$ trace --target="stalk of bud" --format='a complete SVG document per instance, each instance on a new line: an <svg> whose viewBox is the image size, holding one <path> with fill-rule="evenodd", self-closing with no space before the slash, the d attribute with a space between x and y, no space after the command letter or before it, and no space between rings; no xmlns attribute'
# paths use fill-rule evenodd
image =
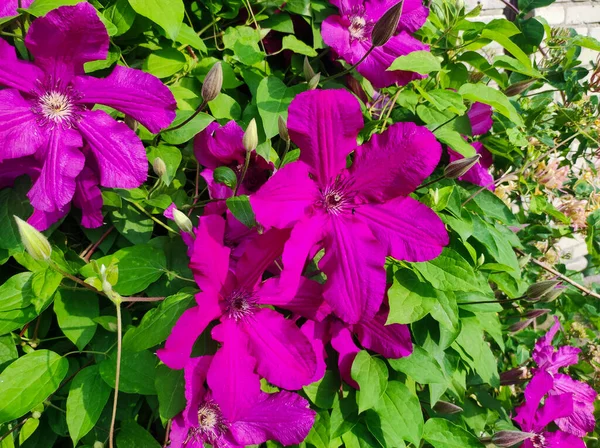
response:
<svg viewBox="0 0 600 448"><path fill-rule="evenodd" d="M320 73L316 73L315 76L308 81L308 90L314 90L318 86L320 79Z"/></svg>
<svg viewBox="0 0 600 448"><path fill-rule="evenodd" d="M541 281L529 286L525 294L527 298L532 299L542 298L541 297L555 289L561 282L556 280L547 280L545 281Z"/></svg>
<svg viewBox="0 0 600 448"><path fill-rule="evenodd" d="M153 161L152 163L152 167L154 172L158 177L162 177L166 174L167 170L166 164L165 163L160 157L156 157Z"/></svg>
<svg viewBox="0 0 600 448"><path fill-rule="evenodd" d="M257 127L255 119L252 119L249 124L243 136L243 140L242 140L244 148L249 152L253 151L257 148L258 144L258 140Z"/></svg>
<svg viewBox="0 0 600 448"><path fill-rule="evenodd" d="M184 213L177 209L173 209L173 219L177 226L184 232L191 234L193 234L193 226L191 221Z"/></svg>
<svg viewBox="0 0 600 448"><path fill-rule="evenodd" d="M50 243L44 235L32 226L18 217L14 216L22 242L26 250L32 258L38 261L48 260L51 256L52 250Z"/></svg>
<svg viewBox="0 0 600 448"><path fill-rule="evenodd" d="M278 127L279 135L281 139L287 142L291 140L290 139L285 119L280 115L278 118Z"/></svg>
<svg viewBox="0 0 600 448"><path fill-rule="evenodd" d="M237 177L234 171L230 168L225 166L221 166L216 168L213 173L213 178L215 182L225 185L232 189L235 189L237 182Z"/></svg>
<svg viewBox="0 0 600 448"><path fill-rule="evenodd" d="M444 170L444 177L448 179L455 179L460 177L467 173L475 164L479 162L481 155L478 154L474 156L457 160L447 165Z"/></svg>
<svg viewBox="0 0 600 448"><path fill-rule="evenodd" d="M373 47L379 47L385 45L394 34L396 32L402 12L403 4L403 0L397 4L391 7L377 22L373 27L372 36L372 43Z"/></svg>
<svg viewBox="0 0 600 448"><path fill-rule="evenodd" d="M458 413L463 412L463 408L452 403L440 400L433 406L433 410L439 414L443 414L450 415Z"/></svg>
<svg viewBox="0 0 600 448"><path fill-rule="evenodd" d="M303 66L303 72L305 79L307 82L311 80L315 75L315 73L307 57L305 55Z"/></svg>
<svg viewBox="0 0 600 448"><path fill-rule="evenodd" d="M207 74L204 81L201 92L202 99L206 102L209 102L215 99L219 94L222 88L223 82L223 72L222 67L220 62L216 62L212 67Z"/></svg>
<svg viewBox="0 0 600 448"><path fill-rule="evenodd" d="M511 447L530 438L536 434L526 432L516 431L499 431L492 436L492 441L495 445L499 447L506 448Z"/></svg>

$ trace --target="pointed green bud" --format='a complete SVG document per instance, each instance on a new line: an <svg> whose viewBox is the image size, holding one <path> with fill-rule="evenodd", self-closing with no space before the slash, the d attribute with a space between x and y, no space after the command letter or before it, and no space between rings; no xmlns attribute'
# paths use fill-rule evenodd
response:
<svg viewBox="0 0 600 448"><path fill-rule="evenodd" d="M246 150L250 152L256 150L258 143L258 139L257 126L254 117L250 122L243 136L243 145Z"/></svg>
<svg viewBox="0 0 600 448"><path fill-rule="evenodd" d="M545 281L541 281L529 286L525 294L527 298L534 299L540 298L546 294L554 290L561 282L556 280L547 280Z"/></svg>
<svg viewBox="0 0 600 448"><path fill-rule="evenodd" d="M457 160L447 165L444 170L444 177L448 179L456 179L462 176L468 172L476 163L478 163L481 156L478 154L474 156Z"/></svg>
<svg viewBox="0 0 600 448"><path fill-rule="evenodd" d="M315 73L307 57L305 55L303 66L303 72L305 79L307 82L311 80L315 75Z"/></svg>
<svg viewBox="0 0 600 448"><path fill-rule="evenodd" d="M237 177L234 171L230 168L226 166L221 166L216 168L213 172L213 178L215 182L225 185L232 189L235 189L237 182Z"/></svg>
<svg viewBox="0 0 600 448"><path fill-rule="evenodd" d="M286 122L284 118L280 115L278 118L278 129L280 138L287 142L288 141L290 140Z"/></svg>
<svg viewBox="0 0 600 448"><path fill-rule="evenodd" d="M152 163L152 167L155 174L159 177L161 177L165 175L167 171L167 168L165 163L160 157L156 157L153 161Z"/></svg>
<svg viewBox="0 0 600 448"><path fill-rule="evenodd" d="M94 448L104 448L104 443L100 441L95 441L93 447Z"/></svg>
<svg viewBox="0 0 600 448"><path fill-rule="evenodd" d="M315 76L308 81L308 90L315 90L318 86L320 79L320 73L316 73Z"/></svg>
<svg viewBox="0 0 600 448"><path fill-rule="evenodd" d="M445 401L439 400L433 407L434 411L440 414L452 415L458 413L463 412L463 408L454 404Z"/></svg>
<svg viewBox="0 0 600 448"><path fill-rule="evenodd" d="M173 218L177 226L184 232L191 234L193 234L193 226L191 221L184 213L177 209L173 209Z"/></svg>
<svg viewBox="0 0 600 448"><path fill-rule="evenodd" d="M497 446L502 448L506 448L511 447L530 438L536 434L526 432L516 431L499 431L492 436L492 442Z"/></svg>
<svg viewBox="0 0 600 448"><path fill-rule="evenodd" d="M219 95L222 88L223 82L223 72L222 67L220 62L216 62L209 71L206 76L201 90L201 94L202 98L205 102L209 102L215 99Z"/></svg>
<svg viewBox="0 0 600 448"><path fill-rule="evenodd" d="M397 30L400 18L402 14L403 0L397 4L391 7L377 22L374 26L371 37L372 37L372 43L373 47L379 47L385 45Z"/></svg>
<svg viewBox="0 0 600 448"><path fill-rule="evenodd" d="M52 251L51 245L44 235L32 226L18 217L14 216L22 242L27 252L33 259L38 261L47 260L50 258Z"/></svg>

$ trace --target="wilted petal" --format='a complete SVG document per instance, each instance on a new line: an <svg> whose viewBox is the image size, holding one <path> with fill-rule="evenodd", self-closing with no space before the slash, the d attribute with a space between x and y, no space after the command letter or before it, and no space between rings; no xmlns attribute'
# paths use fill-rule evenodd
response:
<svg viewBox="0 0 600 448"><path fill-rule="evenodd" d="M82 146L81 136L73 130L58 127L49 132L46 148L38 150L37 158L44 161L40 175L29 192L28 196L34 208L42 211L51 212L61 211L72 200L75 190L75 180L84 166L85 158L78 148Z"/></svg>
<svg viewBox="0 0 600 448"><path fill-rule="evenodd" d="M467 113L470 121L472 131L472 135L482 135L489 131L493 125L492 114L493 116L493 111L492 107L486 104L475 102L471 107Z"/></svg>
<svg viewBox="0 0 600 448"><path fill-rule="evenodd" d="M116 188L137 188L147 179L148 163L145 148L135 133L124 123L116 121L105 112L100 110L82 112L82 120L78 122L78 128L84 137L96 159L100 173L100 184L105 187Z"/></svg>
<svg viewBox="0 0 600 448"><path fill-rule="evenodd" d="M289 107L287 125L291 139L300 149L300 160L308 165L311 173L323 187L338 175L346 166L346 158L357 146L357 137L364 124L359 102L353 95L344 90L314 90L301 93L294 98Z"/></svg>
<svg viewBox="0 0 600 448"><path fill-rule="evenodd" d="M382 355L387 358L395 359L408 356L412 353L412 343L410 331L407 325L396 324L384 325L387 319L388 309L380 311L373 319L364 320L353 326L353 330L356 334L359 341L364 348L371 350Z"/></svg>
<svg viewBox="0 0 600 448"><path fill-rule="evenodd" d="M67 83L73 76L84 73L83 65L87 62L106 59L108 53L109 37L104 25L100 20L97 12L91 4L84 2L73 6L62 6L33 21L25 39L25 44L34 57L35 63L46 71L57 82Z"/></svg>
<svg viewBox="0 0 600 448"><path fill-rule="evenodd" d="M415 190L435 169L440 159L442 152L441 146L431 131L424 127L408 122L392 124L383 134L374 134L369 141L365 143L356 150L354 162L350 170L355 182L353 188L364 202L383 202L401 196L407 196Z"/></svg>
<svg viewBox="0 0 600 448"><path fill-rule="evenodd" d="M316 368L316 356L312 346L308 340L293 321L286 319L274 310L263 308L250 319L243 322L243 326L250 340L250 347L252 354L257 360L257 372L273 384L279 387L292 390L296 390L310 383L313 379Z"/></svg>
<svg viewBox="0 0 600 448"><path fill-rule="evenodd" d="M546 441L546 444L544 448L586 448L586 445L583 440L571 434L560 431L554 432L544 432L543 435Z"/></svg>
<svg viewBox="0 0 600 448"><path fill-rule="evenodd" d="M44 78L44 72L36 66L30 62L19 60L16 54L15 48L4 40L0 38L0 59L2 62L0 65L0 85L17 89L26 93L28 93L35 89L38 80Z"/></svg>
<svg viewBox="0 0 600 448"><path fill-rule="evenodd" d="M234 437L240 445L246 446L264 443L269 440L275 440L286 446L299 444L305 439L313 425L316 412L310 409L308 401L294 393L284 391L273 394L261 393L261 400L250 409L231 426L230 430Z"/></svg>
<svg viewBox="0 0 600 448"><path fill-rule="evenodd" d="M81 223L83 227L90 228L96 228L103 225L103 218L102 211L103 201L101 192L98 186L99 182L95 172L90 168L86 166L79 175L76 180L76 188L73 200L74 205L82 210L82 215Z"/></svg>
<svg viewBox="0 0 600 448"><path fill-rule="evenodd" d="M382 204L366 204L356 208L355 212L363 221L367 223L376 239L387 249L387 253L397 259L413 262L427 261L435 258L441 253L443 248L450 242L444 223L435 212L415 199L408 197L400 197Z"/></svg>
<svg viewBox="0 0 600 448"><path fill-rule="evenodd" d="M325 254L318 265L327 276L327 281L325 285L324 297L339 318L348 323L356 323L363 319L371 319L380 308L385 292L385 247L375 238L366 224L353 215L348 216L340 215L331 220L331 231L325 238Z"/></svg>
<svg viewBox="0 0 600 448"><path fill-rule="evenodd" d="M250 196L250 203L259 223L268 228L274 227L281 228L289 227L304 217L308 210L318 199L319 191L315 182L309 176L308 166L302 162L294 162L286 165L276 173L254 194Z"/></svg>
<svg viewBox="0 0 600 448"><path fill-rule="evenodd" d="M196 236L192 253L190 260L190 268L194 274L195 281L203 291L214 291L216 294L223 286L228 275L230 249L224 246L223 239L225 228L225 221L221 216L215 215L202 216L199 220L199 224L195 231Z"/></svg>
<svg viewBox="0 0 600 448"><path fill-rule="evenodd" d="M354 380L351 375L351 368L356 356L360 351L354 342L350 330L340 322L334 322L331 329L332 335L331 340L331 344L335 351L339 353L338 362L338 366L341 377L349 385L357 389L359 388L358 384Z"/></svg>
<svg viewBox="0 0 600 448"><path fill-rule="evenodd" d="M244 163L245 157L245 150L242 143L244 131L235 121L231 121L222 126L215 122L209 124L208 127L198 134L194 140L194 153L198 162L204 167L212 169L225 165Z"/></svg>
<svg viewBox="0 0 600 448"><path fill-rule="evenodd" d="M36 122L37 116L32 112L30 103L24 99L18 91L13 89L0 90L0 163L4 160L18 158L33 154L46 142L47 134ZM0 77L1 73L2 68L0 68Z"/></svg>
<svg viewBox="0 0 600 448"><path fill-rule="evenodd" d="M280 278L270 278L263 284L258 294L261 303L277 306L295 313L312 320L321 321L331 312L331 307L323 300L323 286L317 282L303 277L300 280L297 292L292 296L289 295L289 289L282 285Z"/></svg>
<svg viewBox="0 0 600 448"><path fill-rule="evenodd" d="M169 126L175 117L176 102L171 92L159 79L152 75L139 70L117 65L109 76L105 78L96 78L89 76L79 76L73 80L73 86L82 96L79 102L85 104L100 104L112 107L135 119L151 131L155 133Z"/></svg>

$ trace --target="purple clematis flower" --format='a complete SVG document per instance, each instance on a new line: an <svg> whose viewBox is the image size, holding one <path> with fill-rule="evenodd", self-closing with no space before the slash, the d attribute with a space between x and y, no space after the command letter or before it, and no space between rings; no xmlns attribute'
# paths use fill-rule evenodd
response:
<svg viewBox="0 0 600 448"><path fill-rule="evenodd" d="M349 92L341 90L316 90L299 94L291 103L287 122L291 140L301 148L300 160L286 165L273 176L250 200L258 222L266 228L294 228L283 252L284 269L281 275L281 285L295 290L306 260L314 246L325 248L325 255L318 264L327 277L323 296L338 317L350 324L371 319L379 310L384 297L386 278L384 267L385 257L389 254L400 260L425 261L437 257L448 242L448 235L443 223L432 210L409 196L435 168L441 155L441 146L429 130L411 123L396 123L358 148L355 143L363 121L359 103ZM354 150L354 163L346 169L346 158Z"/></svg>
<svg viewBox="0 0 600 448"><path fill-rule="evenodd" d="M90 188L95 196L97 185L118 188L135 188L145 181L148 167L145 149L137 135L123 123L117 122L102 110L91 110L96 103L110 106L138 120L152 132L157 132L171 123L175 116L176 103L172 94L156 77L138 70L117 66L108 77L100 79L84 75L84 63L106 58L109 42L108 34L95 9L87 1L76 5L61 7L34 21L28 31L25 44L34 58L34 63L17 59L14 48L0 38L0 84L9 88L0 91L0 165L9 160L33 156L40 169L28 196L40 219L33 218L34 223L41 231L66 213L79 185L80 199L85 200ZM97 215L92 219L84 221L84 225L96 226L102 223Z"/></svg>
<svg viewBox="0 0 600 448"><path fill-rule="evenodd" d="M398 0L330 0L340 11L340 15L329 17L323 21L321 31L324 42L328 45L343 59L350 64L358 63L372 46L371 35L374 25L383 15L386 11L399 2ZM414 51L429 50L429 46L412 37L410 33L419 29L425 22L430 11L422 5L422 0L404 0L402 15L398 27L398 34L394 36L384 45L373 50L370 54L357 68L358 72L370 81L375 88L387 87L394 84L404 85L415 79L420 79L426 77L417 73L402 71L386 71L397 57L409 54Z"/></svg>
<svg viewBox="0 0 600 448"><path fill-rule="evenodd" d="M522 430L531 433L531 437L523 442L523 448L585 448L585 444L578 436L561 431L550 432L546 429L551 423L570 416L573 412L573 398L571 394L567 393L556 395L547 395L553 387L553 377L546 372L541 371L536 373L525 389L525 403L516 409L516 415L513 419L519 424ZM539 407L544 397L546 397L543 405Z"/></svg>
<svg viewBox="0 0 600 448"><path fill-rule="evenodd" d="M549 390L550 395L571 394L573 399L573 412L569 416L556 419L556 423L562 431L581 437L595 429L594 404L597 394L593 388L587 384L573 379L568 375L559 373L560 368L577 364L580 349L572 346L563 346L556 349L551 345L554 337L561 328L558 318L555 315L555 325L541 338L536 343L532 356L537 365L536 372L545 372L553 376L553 387Z"/></svg>
<svg viewBox="0 0 600 448"><path fill-rule="evenodd" d="M286 391L270 394L261 391L259 377L254 372L255 360L246 353L248 341L244 334L238 330L233 322L229 321L220 325L212 331L218 340L226 332L228 337L221 339L224 343L214 357L206 356L191 359L185 367L185 393L187 404L183 412L174 418L170 438L172 448L203 448L205 442L217 448L241 447L263 443L269 440L275 440L285 445L299 444L306 438L314 422L315 412L310 409L307 401L299 395Z"/></svg>
<svg viewBox="0 0 600 448"><path fill-rule="evenodd" d="M19 0L2 0L0 3L0 19L10 17L17 16L18 14L17 8L28 8L33 2L33 0L21 0L19 4Z"/></svg>
<svg viewBox="0 0 600 448"><path fill-rule="evenodd" d="M229 331L233 328L244 333L249 341L248 346L250 353L257 361L257 372L273 384L286 389L298 389L312 382L316 368L316 356L309 340L292 321L270 308L260 308L265 304L278 306L300 313L304 310L313 312L321 308L322 298L313 287L316 282L308 281L300 285L300 292L294 297L283 295L270 282L262 284L263 273L282 252L284 243L289 235L289 230L282 231L275 229L255 237L245 247L244 253L235 264L235 271L231 269L230 249L223 244L225 220L217 215L208 215L200 218L190 262L190 267L201 290L196 296L197 306L186 311L176 324L163 349L158 352L160 359L171 368L182 369L191 355L193 344L210 322L216 319L234 324L224 326L223 341L227 343Z"/></svg>

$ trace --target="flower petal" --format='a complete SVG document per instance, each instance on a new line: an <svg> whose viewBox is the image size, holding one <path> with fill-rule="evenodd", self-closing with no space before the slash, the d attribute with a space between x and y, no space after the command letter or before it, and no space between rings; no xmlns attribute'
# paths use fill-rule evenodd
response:
<svg viewBox="0 0 600 448"><path fill-rule="evenodd" d="M7 159L0 163L0 188L8 187L12 186L15 180L22 175L28 175L34 182L37 178L41 170L40 163L32 156L28 156L15 159Z"/></svg>
<svg viewBox="0 0 600 448"><path fill-rule="evenodd" d="M183 411L184 417L189 426L197 426L198 422L198 406L203 401L206 391L204 385L213 357L209 356L201 356L201 357L190 359L186 364L184 368L185 396L187 403L185 410Z"/></svg>
<svg viewBox="0 0 600 448"><path fill-rule="evenodd" d="M73 200L74 205L82 210L82 216L81 223L83 227L90 228L96 228L103 225L103 218L102 211L103 201L101 192L98 186L99 181L94 171L90 168L86 166L79 175L76 180L76 188Z"/></svg>
<svg viewBox="0 0 600 448"><path fill-rule="evenodd" d="M459 180L471 183L488 189L494 191L495 189L493 176L489 172L488 170L493 161L491 153L479 142L475 142L471 144L475 148L476 152L482 156L478 162L465 174L459 177ZM448 148L449 160L451 162L465 158L462 155Z"/></svg>
<svg viewBox="0 0 600 448"><path fill-rule="evenodd" d="M536 427L542 429L558 419L570 416L573 412L573 398L571 394L562 394L560 395L551 395L546 397L543 406L538 411L536 415Z"/></svg>
<svg viewBox="0 0 600 448"><path fill-rule="evenodd" d="M33 154L42 146L46 143L46 134L42 128L37 124L37 117L31 110L31 104L23 98L17 90L11 89L0 90L0 162L7 159L18 158Z"/></svg>
<svg viewBox="0 0 600 448"><path fill-rule="evenodd" d="M276 440L285 446L300 444L307 436L313 425L316 413L310 409L308 401L297 394L285 391L272 394L261 393L261 400L248 410L246 414L233 424L230 429L235 439L240 445L245 446L260 444L270 440Z"/></svg>
<svg viewBox="0 0 600 448"><path fill-rule="evenodd" d="M332 335L331 340L331 344L334 350L339 353L338 362L338 366L341 377L345 382L356 389L360 389L358 385L351 375L351 368L356 356L360 351L354 342L350 331L342 322L333 322L331 329Z"/></svg>
<svg viewBox="0 0 600 448"><path fill-rule="evenodd" d="M380 307L384 297L386 276L384 267L385 257L385 247L375 238L366 224L354 216L339 215L331 219L331 231L325 238L325 254L318 265L327 276L324 294L325 299L333 309L336 315L346 323L356 323L363 319L370 319L376 314Z"/></svg>
<svg viewBox="0 0 600 448"><path fill-rule="evenodd" d="M260 299L260 303L277 306L296 313L305 318L317 321L322 321L327 315L331 313L331 307L323 300L323 286L317 282L303 277L300 280L298 289L295 295L289 296L289 289L285 287L282 288L280 278L270 278L263 284L258 294Z"/></svg>
<svg viewBox="0 0 600 448"><path fill-rule="evenodd" d="M70 210L70 206L68 205L62 209L54 212L47 212L39 210L34 209L33 214L28 218L27 222L40 231L46 230L55 223L66 216Z"/></svg>
<svg viewBox="0 0 600 448"><path fill-rule="evenodd" d="M334 50L334 52L347 62L351 64L357 63L365 54L368 49L359 42L352 39L348 28L350 24L346 17L336 16L329 16L322 22L321 29L322 38L325 43Z"/></svg>
<svg viewBox="0 0 600 448"><path fill-rule="evenodd" d="M214 169L221 165L239 164L243 163L245 159L245 150L242 141L244 133L243 129L234 121L230 121L222 126L215 122L212 123L195 137L194 142L194 153L198 162L203 166L207 168Z"/></svg>
<svg viewBox="0 0 600 448"><path fill-rule="evenodd" d="M371 202L383 202L401 196L407 196L415 190L435 169L440 159L442 152L441 146L431 131L424 127L408 122L392 124L384 133L373 135L369 141L365 143L356 150L355 160L350 170L355 182L353 188L359 196L358 201Z"/></svg>
<svg viewBox="0 0 600 448"><path fill-rule="evenodd" d="M324 376L327 366L325 360L327 354L324 345L330 341L329 328L329 322L325 321L321 322L316 322L309 319L301 327L301 331L308 339L312 345L317 359L317 367L313 379L310 383L320 380Z"/></svg>
<svg viewBox="0 0 600 448"><path fill-rule="evenodd" d="M381 204L366 204L355 208L355 214L368 224L374 236L387 250L387 254L399 260L404 260L414 262L428 261L437 257L449 242L449 238L444 223L434 211L418 201L410 197L401 197Z"/></svg>
<svg viewBox="0 0 600 448"><path fill-rule="evenodd" d="M91 149L98 163L100 174L100 184L105 187L116 188L137 188L147 179L148 163L145 148L138 137L126 124L116 121L105 112L101 110L83 112L78 127Z"/></svg>
<svg viewBox="0 0 600 448"><path fill-rule="evenodd" d="M39 68L30 62L19 60L17 57L15 48L4 40L0 38L0 60L3 62L0 65L0 85L17 89L26 93L30 92L36 88L37 80L44 78L44 72Z"/></svg>
<svg viewBox="0 0 600 448"><path fill-rule="evenodd" d="M57 127L49 132L46 148L38 150L37 157L44 161L40 175L29 192L28 196L34 208L47 212L54 212L63 210L65 206L71 202L74 194L76 185L75 180L83 168L86 159L79 149L83 144L80 136L76 131Z"/></svg>
<svg viewBox="0 0 600 448"><path fill-rule="evenodd" d="M364 320L353 326L353 330L356 334L359 341L364 348L371 350L382 355L387 358L395 359L408 356L413 352L412 343L410 331L407 325L398 324L384 325L387 319L388 309L381 309L373 319Z"/></svg>
<svg viewBox="0 0 600 448"><path fill-rule="evenodd" d="M472 135L482 135L489 131L493 125L492 114L493 116L493 111L492 107L486 104L474 102L467 113L470 121L472 131Z"/></svg>
<svg viewBox="0 0 600 448"><path fill-rule="evenodd" d="M206 169L202 170L200 174L206 182L209 195L211 199L226 199L233 196L233 190L229 187L223 184L217 183L214 179L214 169ZM224 212L216 213L217 214L221 214ZM206 215L206 209L205 212Z"/></svg>
<svg viewBox="0 0 600 448"><path fill-rule="evenodd" d="M85 1L73 6L62 6L33 21L25 39L25 44L34 57L36 64L52 77L52 82L68 83L74 75L84 74L84 63L92 61L106 59L108 53L109 37L104 25L100 20L97 12L93 6Z"/></svg>
<svg viewBox="0 0 600 448"><path fill-rule="evenodd" d="M250 203L259 223L268 228L274 227L281 228L289 227L306 215L307 209L317 201L319 192L317 186L314 181L310 179L308 166L302 162L294 162L286 165L276 173L254 194L250 196Z"/></svg>
<svg viewBox="0 0 600 448"><path fill-rule="evenodd" d="M421 28L426 21L429 14L429 9L423 6L423 0L403 0L402 12L398 26L398 31L403 31L414 32ZM379 20L390 8L400 2L399 0L369 0L365 2L366 14L370 20L375 21Z"/></svg>
<svg viewBox="0 0 600 448"><path fill-rule="evenodd" d="M579 438L577 436L560 431L554 432L544 432L543 435L546 441L546 444L544 448L586 448L585 442Z"/></svg>
<svg viewBox="0 0 600 448"><path fill-rule="evenodd" d="M312 345L292 320L286 319L274 310L264 308L255 314L252 318L242 324L250 340L250 348L253 355L257 360L257 372L273 384L279 387L292 390L296 390L310 383L313 379L316 368L316 357Z"/></svg>
<svg viewBox="0 0 600 448"><path fill-rule="evenodd" d="M300 148L300 160L308 165L311 173L323 187L331 182L346 166L346 157L357 147L357 137L364 124L359 102L353 95L344 90L314 90L301 93L294 98L289 107L287 125L291 140Z"/></svg>
<svg viewBox="0 0 600 448"><path fill-rule="evenodd" d="M571 394L573 398L573 413L569 416L557 419L556 422L559 428L566 432L583 438L588 432L592 432L595 426L594 405L597 395L594 389L586 383L574 380L570 376L563 374L554 374L554 386L549 394Z"/></svg>
<svg viewBox="0 0 600 448"><path fill-rule="evenodd" d="M542 399L553 387L553 379L551 375L541 370L534 375L524 390L525 402L520 406L515 409L517 415L512 419L517 422L523 431L536 431L542 428L537 428L535 420L538 409Z"/></svg>
<svg viewBox="0 0 600 448"><path fill-rule="evenodd" d="M175 117L176 102L172 93L159 79L152 75L139 70L117 65L109 76L105 78L96 78L89 76L79 76L73 80L73 86L82 96L79 102L85 104L102 104L118 110L138 121L152 132L156 133L170 125Z"/></svg>

